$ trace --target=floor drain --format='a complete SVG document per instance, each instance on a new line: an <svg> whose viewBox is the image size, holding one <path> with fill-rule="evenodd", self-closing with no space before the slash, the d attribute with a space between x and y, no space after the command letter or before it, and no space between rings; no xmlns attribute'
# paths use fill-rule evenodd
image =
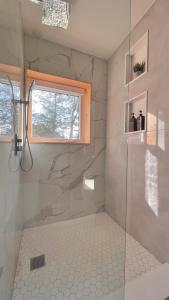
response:
<svg viewBox="0 0 169 300"><path fill-rule="evenodd" d="M169 295L168 297L163 300L169 300Z"/></svg>
<svg viewBox="0 0 169 300"><path fill-rule="evenodd" d="M38 269L44 266L45 266L45 255L39 255L41 256L34 257L30 259L30 271L32 271L36 269Z"/></svg>

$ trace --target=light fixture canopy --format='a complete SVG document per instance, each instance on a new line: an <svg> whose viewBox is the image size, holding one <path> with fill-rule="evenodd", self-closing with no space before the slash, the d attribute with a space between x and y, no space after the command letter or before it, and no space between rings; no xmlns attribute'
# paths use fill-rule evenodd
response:
<svg viewBox="0 0 169 300"><path fill-rule="evenodd" d="M43 0L29 0L32 2L38 4L42 4Z"/></svg>

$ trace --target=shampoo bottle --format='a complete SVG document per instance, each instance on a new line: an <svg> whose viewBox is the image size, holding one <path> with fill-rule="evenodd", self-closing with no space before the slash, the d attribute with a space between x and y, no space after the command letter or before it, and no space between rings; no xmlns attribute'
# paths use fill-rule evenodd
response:
<svg viewBox="0 0 169 300"><path fill-rule="evenodd" d="M137 131L145 130L145 116L143 116L142 112L140 109L140 114L137 119Z"/></svg>
<svg viewBox="0 0 169 300"><path fill-rule="evenodd" d="M137 130L137 120L134 115L134 114L133 112L129 121L129 132L132 132Z"/></svg>

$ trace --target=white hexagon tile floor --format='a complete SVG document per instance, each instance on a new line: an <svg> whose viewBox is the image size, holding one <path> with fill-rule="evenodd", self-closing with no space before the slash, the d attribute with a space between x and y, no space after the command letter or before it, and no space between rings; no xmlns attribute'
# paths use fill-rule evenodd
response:
<svg viewBox="0 0 169 300"><path fill-rule="evenodd" d="M117 289L121 287L124 283L124 263L126 258L126 278L128 281L136 278L152 270L161 264L144 248L135 240L131 236L127 235L127 240L125 243L125 233L121 227L116 223L105 213L93 215L74 220L67 221L24 230L14 286L13 300L89 300L102 299L104 295L112 294ZM44 254L46 259L46 263L44 267L30 272L30 258ZM125 252L127 244L127 255L125 258Z"/></svg>

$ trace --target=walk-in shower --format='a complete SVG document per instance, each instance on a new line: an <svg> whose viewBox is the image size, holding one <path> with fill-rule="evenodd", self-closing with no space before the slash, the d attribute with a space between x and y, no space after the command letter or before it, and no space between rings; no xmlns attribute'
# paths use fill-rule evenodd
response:
<svg viewBox="0 0 169 300"><path fill-rule="evenodd" d="M167 300L169 293L168 284L169 277L168 192L168 88L169 8L168 0L145 1L129 0L73 0L69 1L61 0L0 0L0 214L0 300Z"/></svg>

